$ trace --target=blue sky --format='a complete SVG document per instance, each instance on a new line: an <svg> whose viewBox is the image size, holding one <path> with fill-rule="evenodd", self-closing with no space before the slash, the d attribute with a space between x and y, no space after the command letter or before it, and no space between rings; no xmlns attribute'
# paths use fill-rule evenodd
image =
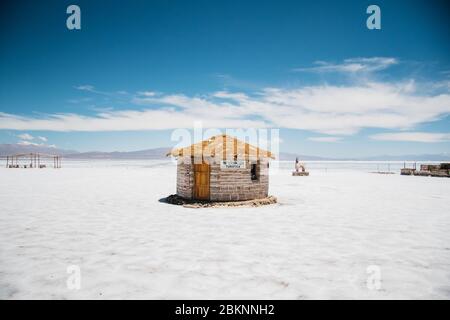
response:
<svg viewBox="0 0 450 320"><path fill-rule="evenodd" d="M78 150L127 151L173 145L171 134L175 128L191 128L200 119L205 127L232 128L280 128L281 150L312 155L339 157L450 152L450 47L448 6L445 1L130 1L95 1L12 1L2 4L0 15L0 143L37 143ZM66 7L75 3L81 7L81 30L71 31L66 28ZM381 7L382 30L368 30L366 9L371 3Z"/></svg>

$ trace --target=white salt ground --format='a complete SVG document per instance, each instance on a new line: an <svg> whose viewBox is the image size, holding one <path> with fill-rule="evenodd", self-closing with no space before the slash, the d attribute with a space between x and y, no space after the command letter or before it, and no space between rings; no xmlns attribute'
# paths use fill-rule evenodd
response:
<svg viewBox="0 0 450 320"><path fill-rule="evenodd" d="M270 177L270 193L278 197L280 204L255 208L218 208L192 209L166 204L157 200L175 192L175 165L147 160L143 165L113 162L92 163L88 162L64 163L62 169L0 169L0 299L176 299L251 298L274 299L345 299L350 298L385 299L450 299L450 179L373 174L363 170L351 170L347 162L344 170L311 170L310 177L292 177L287 168ZM66 268L75 264L81 269L81 286L79 290L69 290L66 283L69 275ZM367 268L373 265L380 269L381 285L379 289L369 289Z"/></svg>

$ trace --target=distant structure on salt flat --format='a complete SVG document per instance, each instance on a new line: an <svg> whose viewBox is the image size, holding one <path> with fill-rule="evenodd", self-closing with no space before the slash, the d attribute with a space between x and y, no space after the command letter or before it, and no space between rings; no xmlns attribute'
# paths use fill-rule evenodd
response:
<svg viewBox="0 0 450 320"><path fill-rule="evenodd" d="M415 168L405 168L401 169L401 175L410 175L421 176L444 177L450 177L450 163L442 163L438 165L423 164L420 166L420 170L416 170L416 166L413 167Z"/></svg>
<svg viewBox="0 0 450 320"><path fill-rule="evenodd" d="M207 201L241 201L268 198L269 180L268 169L270 160L275 158L271 152L259 148L227 135L218 135L184 148L174 149L166 155L177 157L177 195L183 198L188 199Z"/></svg>
<svg viewBox="0 0 450 320"><path fill-rule="evenodd" d="M46 168L47 166L46 162L53 159L53 168L61 168L61 155L53 155L37 153L21 153L23 154L6 155L6 168Z"/></svg>
<svg viewBox="0 0 450 320"><path fill-rule="evenodd" d="M309 176L309 172L306 171L305 166L303 163L299 162L298 158L296 158L295 167L295 171L292 172L292 176Z"/></svg>

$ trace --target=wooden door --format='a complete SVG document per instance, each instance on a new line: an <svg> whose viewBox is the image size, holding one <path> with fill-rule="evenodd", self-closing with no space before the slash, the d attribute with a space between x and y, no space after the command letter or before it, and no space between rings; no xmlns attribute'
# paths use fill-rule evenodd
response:
<svg viewBox="0 0 450 320"><path fill-rule="evenodd" d="M205 163L200 164L194 164L194 199L209 200L210 196L210 165Z"/></svg>

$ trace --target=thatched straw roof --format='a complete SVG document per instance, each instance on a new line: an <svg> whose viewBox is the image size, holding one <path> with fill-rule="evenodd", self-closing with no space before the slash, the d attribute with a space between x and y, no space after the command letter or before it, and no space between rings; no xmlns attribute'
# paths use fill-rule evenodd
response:
<svg viewBox="0 0 450 320"><path fill-rule="evenodd" d="M270 152L249 144L234 137L232 137L224 134L215 136L208 139L191 145L187 147L174 149L167 154L175 157L219 157L222 159L231 159L235 157L247 159L251 159L270 158L275 159L274 155Z"/></svg>

